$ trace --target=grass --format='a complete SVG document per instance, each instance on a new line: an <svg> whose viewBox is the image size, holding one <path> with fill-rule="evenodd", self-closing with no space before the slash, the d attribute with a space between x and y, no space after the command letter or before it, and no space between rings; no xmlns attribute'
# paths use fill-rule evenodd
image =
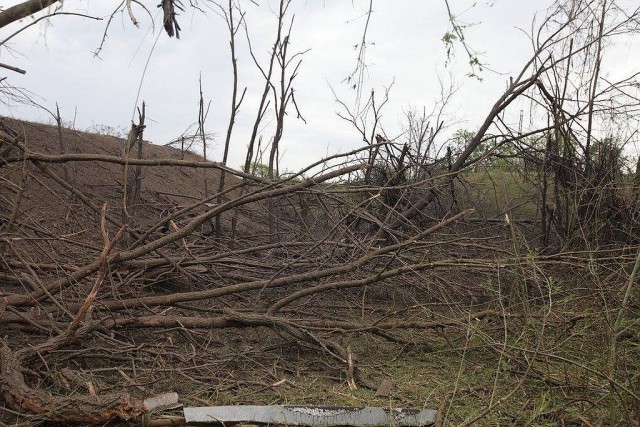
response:
<svg viewBox="0 0 640 427"><path fill-rule="evenodd" d="M537 178L526 179L518 170L502 169L482 169L478 171L471 171L462 173L456 187L456 191L463 200L474 201L479 205L475 206L479 213L490 216L498 212L508 211L516 219L531 219L536 218L538 209L536 202L536 196L538 189L533 183L537 182Z"/></svg>
<svg viewBox="0 0 640 427"><path fill-rule="evenodd" d="M346 377L340 366L324 354L307 350L293 354L286 349L263 354L252 362L254 366L236 377L246 379L248 370L271 381L235 381L235 387L202 398L201 404L217 405L232 404L276 404L299 405L407 407L440 409L445 425L458 425L480 416L472 425L628 425L633 416L634 401L628 394L607 380L608 351L602 351L608 339L606 317L593 312L583 319L572 323L566 319L576 316L575 299L556 303L549 312L547 307L530 310L527 319L514 308L505 328L500 322L471 322L458 328L432 332L413 330L393 331L393 337L406 341L402 345L368 334L346 335L339 338L343 345L348 345L356 356L364 378L376 387L386 378L394 381L389 397L376 397L375 391L362 387L352 391L347 385ZM631 383L631 377L639 372L638 343L628 340L619 343L619 374L615 380L637 394L640 386Z"/></svg>

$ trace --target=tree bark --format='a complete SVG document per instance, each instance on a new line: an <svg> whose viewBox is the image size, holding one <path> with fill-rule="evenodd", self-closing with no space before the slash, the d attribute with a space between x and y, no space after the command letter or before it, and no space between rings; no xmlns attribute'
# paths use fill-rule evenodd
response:
<svg viewBox="0 0 640 427"><path fill-rule="evenodd" d="M4 27L14 22L36 13L58 2L60 0L29 0L11 7L0 13L0 28Z"/></svg>
<svg viewBox="0 0 640 427"><path fill-rule="evenodd" d="M101 425L114 420L130 420L138 418L146 412L141 402L132 401L127 393L96 396L54 396L43 390L30 387L25 381L23 374L23 360L4 343L0 343L0 395L7 406L14 410L41 416L56 423L67 424Z"/></svg>

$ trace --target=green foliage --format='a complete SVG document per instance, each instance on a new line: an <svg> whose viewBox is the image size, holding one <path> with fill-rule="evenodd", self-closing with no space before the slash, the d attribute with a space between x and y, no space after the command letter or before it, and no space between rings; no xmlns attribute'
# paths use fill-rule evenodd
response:
<svg viewBox="0 0 640 427"><path fill-rule="evenodd" d="M454 34L450 32L446 32L444 36L442 37L442 41L447 45L451 45L456 39L457 41L457 36Z"/></svg>
<svg viewBox="0 0 640 427"><path fill-rule="evenodd" d="M451 139L453 147L452 148L453 154L457 155L463 152L474 136L474 132L466 129L460 129L455 131Z"/></svg>
<svg viewBox="0 0 640 427"><path fill-rule="evenodd" d="M441 40L445 44L447 57L447 61L448 63L453 55L453 51L456 43L461 45L468 57L471 70L466 76L482 80L480 74L483 70L483 66L484 66L475 50L471 47L465 37L465 30L474 24L463 23L453 12L451 8L448 0L445 0L445 4L447 9L450 27L444 35ZM476 7L476 2L471 7Z"/></svg>
<svg viewBox="0 0 640 427"><path fill-rule="evenodd" d="M279 178L285 180L283 179L287 179L289 183L299 183L303 182L306 178L302 175L293 177L295 175L297 175L297 173L285 171L286 172L280 173Z"/></svg>
<svg viewBox="0 0 640 427"><path fill-rule="evenodd" d="M496 138L490 138L480 143L474 152L476 157L483 156L492 149L492 154L480 162L474 164L472 170L477 171L482 167L508 168L513 164L521 161L516 155L515 148L511 143L501 144ZM475 133L466 129L459 129L453 135L452 140L452 154L458 155L466 149L475 135Z"/></svg>
<svg viewBox="0 0 640 427"><path fill-rule="evenodd" d="M257 162L253 162L251 166L250 173L255 176L262 178L268 178L269 174L269 166L262 163Z"/></svg>

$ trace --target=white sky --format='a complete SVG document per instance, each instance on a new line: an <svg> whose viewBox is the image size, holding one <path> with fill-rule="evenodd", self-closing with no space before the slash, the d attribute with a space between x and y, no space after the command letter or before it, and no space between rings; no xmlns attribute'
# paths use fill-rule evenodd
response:
<svg viewBox="0 0 640 427"><path fill-rule="evenodd" d="M219 161L230 109L231 73L227 31L223 19L211 12L207 15L188 9L178 18L183 30L180 40L170 39L162 32L153 53L149 56L161 26L158 1L142 0L154 16L156 33L152 34L150 17L138 6L134 10L141 24L140 29L133 27L126 14L118 14L109 30L107 42L98 59L91 54L99 45L106 21L99 22L71 16L57 16L50 27L34 26L13 39L9 44L16 53L0 52L0 61L28 70L26 76L10 73L10 83L37 94L37 101L52 111L58 102L64 120L83 130L95 124L129 129L139 85L143 82L139 100L147 103L147 129L144 138L160 145L173 140L198 118L198 77L201 73L206 100L212 100L206 128L216 136L211 160ZM411 107L430 110L440 95L439 78L460 87L447 112L451 130L462 128L473 129L501 94L509 75L517 72L532 53L529 41L519 27L529 31L534 14L542 16L550 1L499 0L478 2L459 19L476 25L465 30L469 43L484 54L481 58L500 74L484 71L482 82L465 76L469 71L461 46L456 46L454 62L445 67L446 49L441 39L449 27L444 0L375 0L368 40L376 44L368 47L365 97L374 87L379 93L394 80L389 103L383 112L384 129L390 138L402 132L402 113ZM349 105L353 104L354 92L341 81L355 68L357 51L353 47L360 41L368 0L294 0L295 19L290 50L312 49L304 56L299 76L294 85L298 104L308 124L295 119L295 112L291 109L281 147L281 169L296 170L326 155L361 147L361 138L355 130L335 115L341 109L334 99L330 87ZM240 90L247 86L247 95L237 121L228 164L236 168L243 163L251 128L264 84L249 55L242 31L238 43ZM265 62L274 37L276 1L261 0L259 6L244 1L247 22L255 50ZM119 2L108 0L93 1L65 0L65 11L77 11L105 18ZM10 107L0 104L0 114L50 123L51 115L36 108L15 105ZM618 69L636 69L630 43L617 52ZM473 1L453 0L457 14L469 8ZM2 40L21 24L13 24L0 31ZM143 80L142 75L147 59L149 65Z"/></svg>

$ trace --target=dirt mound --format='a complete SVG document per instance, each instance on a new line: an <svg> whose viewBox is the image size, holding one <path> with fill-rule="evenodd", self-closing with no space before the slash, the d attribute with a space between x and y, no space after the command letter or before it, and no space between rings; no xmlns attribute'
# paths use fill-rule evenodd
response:
<svg viewBox="0 0 640 427"><path fill-rule="evenodd" d="M168 165L164 166L142 167L141 181L142 189L139 201L125 213L125 184L134 167L97 159L106 157L122 158L126 141L112 136L88 133L50 125L0 118L3 129L10 133L23 135L27 152L36 152L54 157L61 154L83 156L82 161L40 164L36 162L12 163L2 169L3 178L8 182L10 191L21 192L20 208L16 213L15 226L30 228L35 239L50 239L57 253L68 257L63 262L72 262L75 255L86 253L87 245L98 251L100 239L100 210L88 209L86 201L99 208L106 203L107 211L111 216L127 223L130 228L141 233L173 213L187 211L173 218L172 223L163 223L157 232L182 226L195 216L215 204L216 200L193 206L217 193L221 175L220 169ZM168 160L201 163L205 160L199 155L168 146L155 145L144 141L141 159L163 161ZM241 235L248 233L264 233L263 220L253 215L247 217L247 208L237 213L237 232ZM226 172L225 191L238 186L243 181ZM6 198L0 209L0 215L6 219L12 215L12 203ZM47 248L33 247L33 251L40 254L39 260L44 262L48 252ZM209 222L200 227L203 236L211 235L213 225ZM221 224L228 229L231 222L231 215L225 215ZM223 201L236 196L237 192L230 191L223 197ZM54 235L63 236L62 240L54 239ZM111 224L112 232L118 225ZM96 156L94 161L86 159Z"/></svg>

